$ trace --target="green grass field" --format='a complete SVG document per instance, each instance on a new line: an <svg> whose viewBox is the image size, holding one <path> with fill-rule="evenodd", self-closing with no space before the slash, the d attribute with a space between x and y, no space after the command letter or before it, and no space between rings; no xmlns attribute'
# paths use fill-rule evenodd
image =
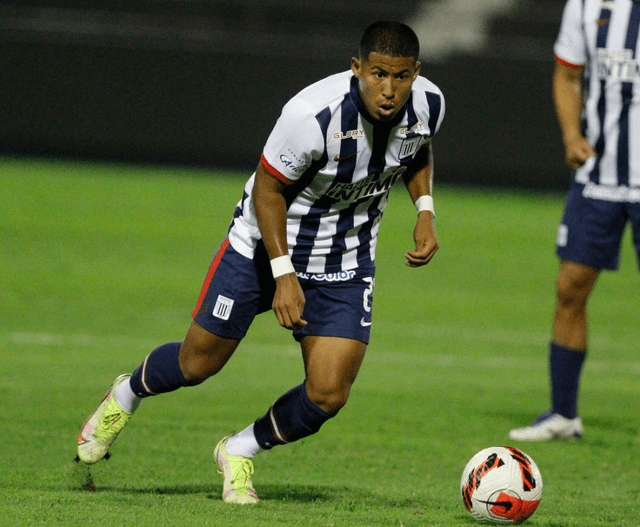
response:
<svg viewBox="0 0 640 527"><path fill-rule="evenodd" d="M418 269L405 268L403 254L411 247L415 212L404 189L394 190L381 229L371 345L348 405L315 436L258 456L253 481L263 502L253 507L233 507L220 502L221 478L215 473L212 451L220 437L246 426L267 409L276 397L304 378L297 345L269 312L260 316L226 370L200 386L147 400L115 443L112 457L90 470L97 491L87 490L87 471L73 461L78 430L117 374L133 370L150 350L165 342L182 339L211 258L223 238L247 174L194 170L0 158L0 402L0 521L3 525L260 526L470 526L476 523L462 506L458 488L462 470L473 454L488 446L510 444L508 430L529 422L548 406L547 358L557 265L553 243L564 196L436 187L435 195L440 251L429 267ZM582 441L574 443L515 444L535 459L544 478L542 505L527 524L535 527L636 526L640 524L640 450L639 419L640 371L636 259L627 233L620 272L602 275L591 302L591 346L583 377L580 408L586 430Z"/></svg>

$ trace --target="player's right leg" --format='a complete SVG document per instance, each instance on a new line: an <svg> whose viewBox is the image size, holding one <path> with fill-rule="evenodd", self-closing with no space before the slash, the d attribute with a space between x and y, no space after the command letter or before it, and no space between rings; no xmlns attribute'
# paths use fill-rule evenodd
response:
<svg viewBox="0 0 640 527"><path fill-rule="evenodd" d="M150 396L173 391L186 386L191 386L199 384L222 369L239 344L237 340L222 338L212 334L193 322L182 343L169 343L159 347L149 354L132 375L124 374L116 379L98 407L84 423L79 435L77 445L79 459L88 464L96 463L104 457L143 399Z"/></svg>
<svg viewBox="0 0 640 527"><path fill-rule="evenodd" d="M82 426L77 442L78 459L88 464L92 464L102 459L107 454L108 450L132 415L135 409L132 403L125 409L126 405L117 401L115 392L118 387L130 381L130 374L123 374L116 379L97 408L87 419ZM134 404L139 403L134 396Z"/></svg>
<svg viewBox="0 0 640 527"><path fill-rule="evenodd" d="M78 438L78 458L87 463L95 463L104 457L142 398L173 391L179 388L198 384L220 371L234 352L260 306L260 287L256 287L254 263L234 251L225 240L213 261L205 280L205 284L193 314L194 319L183 341L165 344L151 352L131 376L125 375L118 377L99 406L84 423Z"/></svg>

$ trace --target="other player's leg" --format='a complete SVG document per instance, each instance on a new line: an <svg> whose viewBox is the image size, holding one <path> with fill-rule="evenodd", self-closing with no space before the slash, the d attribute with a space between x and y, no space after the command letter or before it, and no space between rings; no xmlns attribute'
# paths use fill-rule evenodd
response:
<svg viewBox="0 0 640 527"><path fill-rule="evenodd" d="M517 440L539 441L557 438L566 438L570 439L582 437L583 427L577 409L579 383L582 366L586 356L588 327L587 322L587 302L600 271L592 267L562 260L557 280L557 298L553 329L553 339L550 345L549 369L550 373L552 406L551 411L541 414L531 426L515 429L510 432L510 438Z"/></svg>

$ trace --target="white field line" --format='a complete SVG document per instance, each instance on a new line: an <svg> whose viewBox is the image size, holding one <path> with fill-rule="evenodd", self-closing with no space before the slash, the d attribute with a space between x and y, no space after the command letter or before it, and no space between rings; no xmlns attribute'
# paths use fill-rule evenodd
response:
<svg viewBox="0 0 640 527"><path fill-rule="evenodd" d="M411 325L401 325L393 328L399 332L394 351L388 351L380 344L372 344L367 354L366 362L386 364L407 364L415 366L450 368L454 367L469 368L485 368L509 370L546 370L546 348L549 340L541 334L518 332L465 330L458 327L421 328ZM121 335L117 336L98 336L86 334L62 334L14 332L12 333L0 333L0 345L41 346L65 346L113 349L120 347L140 347L141 356L163 343L158 340ZM490 355L433 353L429 350L442 347L438 339L454 336L463 344L468 342L470 347L479 342L499 345L510 344L517 346L539 347L540 351L524 358L511 355ZM584 368L597 373L623 373L633 375L640 375L640 361L616 360L615 353L604 354L604 359L589 358ZM262 354L266 352L288 356L301 354L298 346L294 344L285 345L251 342L238 349L240 353ZM420 353L402 351L401 347L406 341L406 347L415 349L417 339L424 343L424 351ZM625 348L632 344L627 342ZM615 348L607 350L615 352Z"/></svg>

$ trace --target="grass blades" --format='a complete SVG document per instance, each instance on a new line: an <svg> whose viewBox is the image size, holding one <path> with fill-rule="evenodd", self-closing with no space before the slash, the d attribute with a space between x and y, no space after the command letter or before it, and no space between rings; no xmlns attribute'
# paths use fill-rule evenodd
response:
<svg viewBox="0 0 640 527"><path fill-rule="evenodd" d="M118 374L133 370L154 347L183 337L210 260L224 236L247 175L218 171L0 158L0 357L0 402L1 516L11 525L114 525L405 526L475 525L462 505L458 487L463 467L476 452L488 446L509 444L508 430L531 421L549 405L547 360L557 266L553 243L564 196L436 187L435 198L440 251L426 269L404 267L404 252L411 248L415 212L404 189L394 189L382 226L378 252L372 340L348 405L315 436L258 456L253 481L262 502L254 507L233 507L220 502L221 478L215 472L212 450L222 436L245 427L267 409L276 397L304 378L298 346L269 312L260 316L226 369L203 385L147 400L115 443L110 459L88 468L73 461L78 430ZM626 233L620 272L602 274L590 302L591 344L582 380L580 406L586 437L575 443L514 444L536 459L544 480L543 502L527 524L538 527L636 526L640 516L638 406L640 375L636 257Z"/></svg>

